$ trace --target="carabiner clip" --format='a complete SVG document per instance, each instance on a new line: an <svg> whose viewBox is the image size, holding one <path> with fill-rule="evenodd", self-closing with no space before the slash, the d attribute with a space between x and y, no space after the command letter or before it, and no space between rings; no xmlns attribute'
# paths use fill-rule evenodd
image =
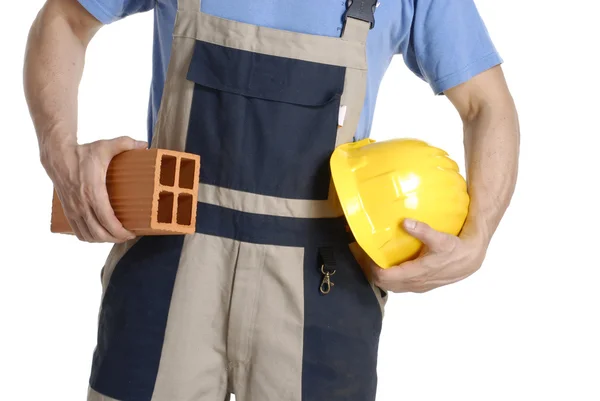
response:
<svg viewBox="0 0 600 401"><path fill-rule="evenodd" d="M333 276L336 272L335 270L331 271L333 272L325 271L325 266L323 265L322 264L321 271L324 276L322 282L321 281L320 292L324 295L325 295L329 294L334 284L331 280L331 276Z"/></svg>

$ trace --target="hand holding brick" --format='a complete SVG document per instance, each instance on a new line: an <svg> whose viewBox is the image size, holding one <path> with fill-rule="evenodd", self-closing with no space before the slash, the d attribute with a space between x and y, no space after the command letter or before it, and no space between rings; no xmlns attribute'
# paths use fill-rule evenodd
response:
<svg viewBox="0 0 600 401"><path fill-rule="evenodd" d="M139 149L124 152L114 157L109 165L106 178L107 188L111 205L118 220L123 224L124 228L139 236L144 235L173 235L190 234L195 232L197 201L200 165L200 157L192 154L161 149ZM54 191L52 206L51 233L74 234L66 218L59 199Z"/></svg>

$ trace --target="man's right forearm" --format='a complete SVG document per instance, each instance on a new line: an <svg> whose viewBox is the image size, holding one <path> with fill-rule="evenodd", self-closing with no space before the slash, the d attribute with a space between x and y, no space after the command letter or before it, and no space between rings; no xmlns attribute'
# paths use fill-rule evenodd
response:
<svg viewBox="0 0 600 401"><path fill-rule="evenodd" d="M53 183L71 227L80 240L91 242L122 242L135 237L116 218L108 196L105 179L108 165L114 156L124 151L147 146L127 137L123 137L110 140L102 140L87 144L77 144L77 105L79 84L83 73L85 53L88 43L102 25L75 0L48 0L32 25L26 51L24 71L24 85L26 97L38 139L41 162Z"/></svg>
<svg viewBox="0 0 600 401"><path fill-rule="evenodd" d="M26 97L37 135L40 148L40 158L46 170L59 159L64 150L77 145L77 108L78 88L83 72L85 53L87 45L101 24L88 14L76 0L49 0L38 15L31 28L26 50L24 70L24 85Z"/></svg>

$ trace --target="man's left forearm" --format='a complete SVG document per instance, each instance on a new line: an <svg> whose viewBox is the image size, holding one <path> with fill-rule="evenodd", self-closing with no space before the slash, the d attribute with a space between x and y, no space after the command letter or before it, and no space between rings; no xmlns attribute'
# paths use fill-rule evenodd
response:
<svg viewBox="0 0 600 401"><path fill-rule="evenodd" d="M374 263L369 264L369 273L379 288L397 293L410 292L422 293L463 280L473 274L482 266L490 241L510 203L516 185L520 139L519 124L515 106L505 81L501 67L497 66L476 76L464 83L444 92L457 110L464 124L464 137L467 180L470 204L467 218L459 237L435 230L423 222L404 220L404 229L425 245L424 251L416 258L389 269L382 269Z"/></svg>
<svg viewBox="0 0 600 401"><path fill-rule="evenodd" d="M505 91L500 97L490 102L484 102L476 108L476 112L464 118L464 133L465 155L468 189L471 199L467 220L460 236L480 242L483 248L487 247L503 216L509 205L515 189L517 177L520 140L520 134L518 118L512 97Z"/></svg>

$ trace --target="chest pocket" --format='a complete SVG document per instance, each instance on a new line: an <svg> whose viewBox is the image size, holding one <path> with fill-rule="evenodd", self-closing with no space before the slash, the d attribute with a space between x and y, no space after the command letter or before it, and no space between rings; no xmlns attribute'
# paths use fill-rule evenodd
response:
<svg viewBox="0 0 600 401"><path fill-rule="evenodd" d="M335 146L340 101L344 86L345 68L228 48L197 41L186 79L195 82L187 139L186 150L202 156L201 182L221 187L275 197L312 200L327 200L330 181L329 158Z"/></svg>

